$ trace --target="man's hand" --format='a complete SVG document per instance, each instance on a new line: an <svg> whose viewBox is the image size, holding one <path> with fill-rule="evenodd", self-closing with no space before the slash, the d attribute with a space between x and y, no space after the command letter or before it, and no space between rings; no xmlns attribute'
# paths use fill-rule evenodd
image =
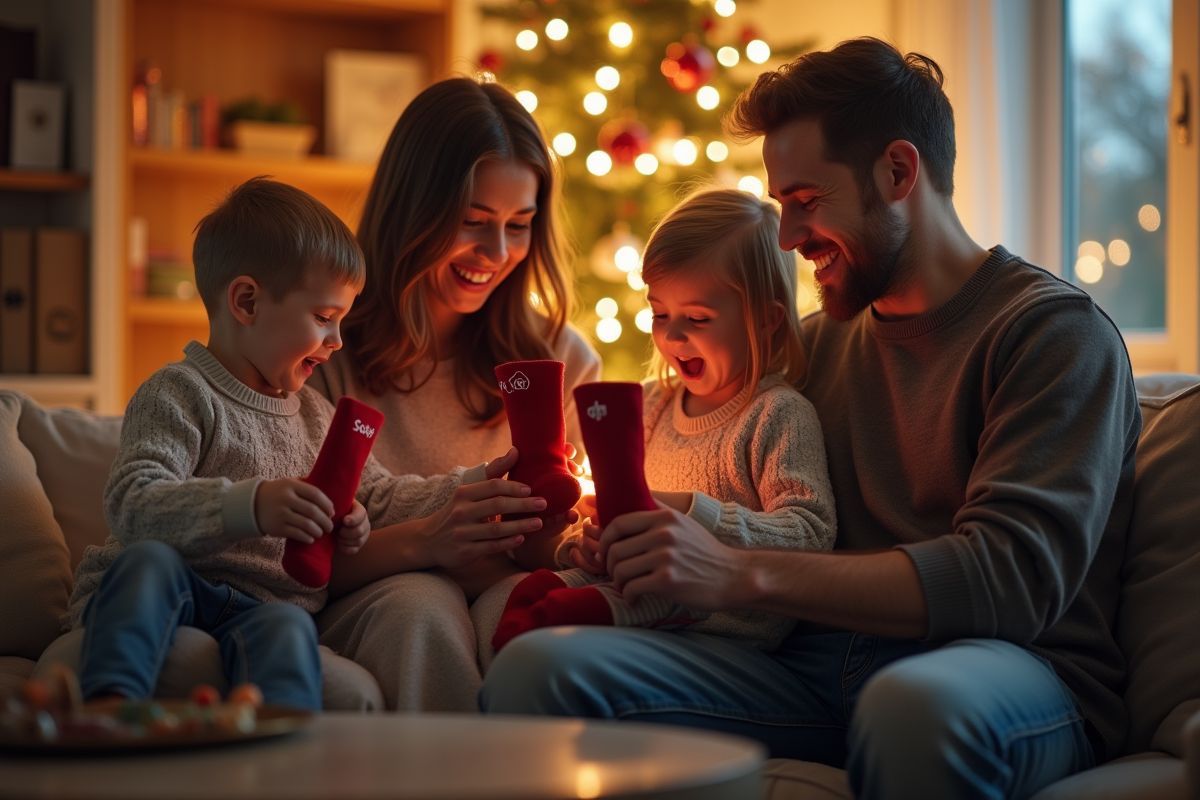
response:
<svg viewBox="0 0 1200 800"><path fill-rule="evenodd" d="M582 534L575 547L570 550L570 558L577 568L594 575L602 575L606 572L604 563L599 555L601 530L596 524L584 524Z"/></svg>
<svg viewBox="0 0 1200 800"><path fill-rule="evenodd" d="M261 482L256 490L253 505L255 518L261 533L265 536L288 538L308 544L333 530L331 518L334 512L333 504L321 490L298 479L287 478Z"/></svg>
<svg viewBox="0 0 1200 800"><path fill-rule="evenodd" d="M744 557L747 553L724 545L693 519L660 503L659 510L625 514L614 520L599 537L599 554L617 589L632 603L643 595L657 595L689 607L709 611L721 611L740 607L746 595Z"/></svg>
<svg viewBox="0 0 1200 800"><path fill-rule="evenodd" d="M358 552L368 539L371 531L366 509L355 499L350 512L342 519L342 526L338 534L337 548L341 552L348 555L352 555Z"/></svg>

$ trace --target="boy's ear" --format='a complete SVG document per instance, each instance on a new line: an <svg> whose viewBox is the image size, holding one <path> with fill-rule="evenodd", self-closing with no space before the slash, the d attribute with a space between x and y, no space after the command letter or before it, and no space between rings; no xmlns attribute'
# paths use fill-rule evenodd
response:
<svg viewBox="0 0 1200 800"><path fill-rule="evenodd" d="M235 278L231 281L227 290L227 302L230 311L235 320L241 324L248 326L253 324L262 296L262 289L256 281L249 276L243 275Z"/></svg>

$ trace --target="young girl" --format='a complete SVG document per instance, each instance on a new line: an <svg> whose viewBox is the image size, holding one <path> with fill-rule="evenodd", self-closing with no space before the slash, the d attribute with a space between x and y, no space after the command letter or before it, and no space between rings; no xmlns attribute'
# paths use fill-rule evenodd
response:
<svg viewBox="0 0 1200 800"><path fill-rule="evenodd" d="M657 500L692 516L725 543L738 547L831 550L835 534L835 511L820 425L812 405L791 386L804 368L796 303L795 259L778 248L779 215L775 207L742 191L706 188L679 204L656 229L645 250L643 273L654 318L654 379L644 385L645 477ZM578 623L673 627L690 623L689 630L734 637L767 651L777 648L795 621L775 614L748 611L705 615L651 597L631 606L601 575L597 527L589 525L571 557L578 569L557 573L537 571L514 589L492 642L497 650L517 634L534 628Z"/></svg>

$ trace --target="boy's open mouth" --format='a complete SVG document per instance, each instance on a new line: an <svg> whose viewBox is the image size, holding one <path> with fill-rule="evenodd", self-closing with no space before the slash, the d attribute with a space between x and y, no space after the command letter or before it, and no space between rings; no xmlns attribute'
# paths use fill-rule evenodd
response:
<svg viewBox="0 0 1200 800"><path fill-rule="evenodd" d="M676 357L680 367L680 374L686 380L696 380L703 376L705 369L705 359L698 357L686 358L680 357Z"/></svg>

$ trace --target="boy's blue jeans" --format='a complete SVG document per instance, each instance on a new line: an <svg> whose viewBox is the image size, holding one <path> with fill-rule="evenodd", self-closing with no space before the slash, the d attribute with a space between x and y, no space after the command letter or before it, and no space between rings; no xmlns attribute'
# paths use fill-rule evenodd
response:
<svg viewBox="0 0 1200 800"><path fill-rule="evenodd" d="M151 698L178 626L187 625L209 632L218 642L226 675L232 685L250 682L262 689L265 703L315 711L321 710L321 670L316 627L311 616L301 608L285 603L262 603L226 586L215 586L200 578L174 548L162 542L146 540L125 547L105 573L83 614L85 634L82 646L80 683L85 699L114 694L135 698Z"/></svg>
<svg viewBox="0 0 1200 800"><path fill-rule="evenodd" d="M1046 661L1016 645L991 639L962 640L937 648L924 643L843 632L794 633L777 652L768 655L728 639L683 631L669 633L634 629L589 627L542 629L515 638L494 660L480 694L480 707L487 712L560 715L680 724L744 735L766 743L772 757L788 757L846 767L857 798L1025 798L1058 779L1095 765L1095 758L1077 702Z"/></svg>

